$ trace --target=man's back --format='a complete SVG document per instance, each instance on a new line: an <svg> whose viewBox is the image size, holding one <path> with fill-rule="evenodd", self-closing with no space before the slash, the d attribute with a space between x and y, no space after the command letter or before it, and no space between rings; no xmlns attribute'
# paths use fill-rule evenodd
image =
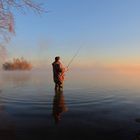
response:
<svg viewBox="0 0 140 140"><path fill-rule="evenodd" d="M54 62L52 63L53 69L53 73L54 81L55 83L59 82L59 76L60 76L62 71L61 67L60 62Z"/></svg>

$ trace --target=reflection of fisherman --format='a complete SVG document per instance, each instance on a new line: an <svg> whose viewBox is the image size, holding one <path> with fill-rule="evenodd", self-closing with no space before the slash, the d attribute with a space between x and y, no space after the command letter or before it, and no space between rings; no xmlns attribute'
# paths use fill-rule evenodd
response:
<svg viewBox="0 0 140 140"><path fill-rule="evenodd" d="M55 60L52 64L53 68L53 77L55 84L55 89L57 89L60 88L58 89L63 88L64 76L64 74L66 70L63 66L61 62L60 63L60 58L58 55L56 58L55 56Z"/></svg>
<svg viewBox="0 0 140 140"><path fill-rule="evenodd" d="M66 112L68 110L65 104L63 92L63 90L55 90L55 95L53 101L53 116L56 124L61 120L60 116L61 118L61 113Z"/></svg>

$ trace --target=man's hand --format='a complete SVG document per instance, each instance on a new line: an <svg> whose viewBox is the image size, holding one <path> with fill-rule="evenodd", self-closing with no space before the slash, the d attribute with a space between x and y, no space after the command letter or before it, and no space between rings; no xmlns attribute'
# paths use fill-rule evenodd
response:
<svg viewBox="0 0 140 140"><path fill-rule="evenodd" d="M67 72L69 70L68 67L65 67L65 72Z"/></svg>

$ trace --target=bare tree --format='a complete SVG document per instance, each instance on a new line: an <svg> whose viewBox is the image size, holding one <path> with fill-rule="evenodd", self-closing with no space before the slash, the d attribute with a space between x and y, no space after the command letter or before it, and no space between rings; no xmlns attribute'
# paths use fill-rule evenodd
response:
<svg viewBox="0 0 140 140"><path fill-rule="evenodd" d="M20 12L24 13L29 9L39 14L43 12L46 12L44 8L43 7L42 3L37 2L37 0L0 0L0 41L4 40L8 41L10 39L11 35L15 33L14 22L14 16L12 11L15 9Z"/></svg>
<svg viewBox="0 0 140 140"><path fill-rule="evenodd" d="M13 10L17 10L19 12L23 13L23 14L27 12L27 10L30 10L36 13L40 14L47 11L43 8L43 3L39 3L40 0L0 0L0 63L2 63L6 60L7 54L6 45L10 40L11 38L15 33L14 21L14 17ZM43 0L45 1L47 0Z"/></svg>

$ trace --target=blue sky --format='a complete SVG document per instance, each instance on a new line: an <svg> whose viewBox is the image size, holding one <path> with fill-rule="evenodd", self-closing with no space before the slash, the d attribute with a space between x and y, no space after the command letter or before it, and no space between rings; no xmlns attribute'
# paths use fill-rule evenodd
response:
<svg viewBox="0 0 140 140"><path fill-rule="evenodd" d="M24 15L17 13L17 11L14 11L15 17L15 22L16 36L12 38L12 40L8 47L9 53L9 58L18 56L22 56L26 57L35 63L51 63L56 55L60 55L66 65L70 59L76 51L80 46L84 46L75 61L73 65L79 65L86 66L87 63L93 65L98 63L101 64L121 64L119 63L128 64L139 64L140 58L139 54L140 50L140 7L140 0L46 0L44 7L48 10L48 13L39 16L31 12Z"/></svg>

